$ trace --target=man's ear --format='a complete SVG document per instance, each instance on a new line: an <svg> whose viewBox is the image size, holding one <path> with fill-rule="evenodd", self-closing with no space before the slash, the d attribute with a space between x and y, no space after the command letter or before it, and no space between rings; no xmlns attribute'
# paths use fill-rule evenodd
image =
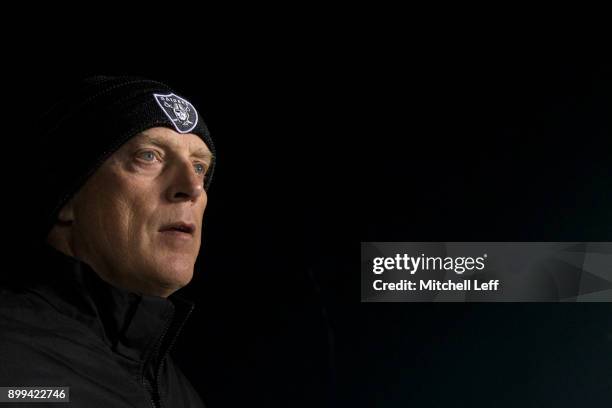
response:
<svg viewBox="0 0 612 408"><path fill-rule="evenodd" d="M47 236L47 241L51 246L68 255L74 256L70 244L73 223L75 219L74 214L74 202L72 197L60 210L57 216L55 224L52 227Z"/></svg>
<svg viewBox="0 0 612 408"><path fill-rule="evenodd" d="M61 209L58 214L57 218L59 223L62 224L71 224L74 220L74 202L72 197Z"/></svg>

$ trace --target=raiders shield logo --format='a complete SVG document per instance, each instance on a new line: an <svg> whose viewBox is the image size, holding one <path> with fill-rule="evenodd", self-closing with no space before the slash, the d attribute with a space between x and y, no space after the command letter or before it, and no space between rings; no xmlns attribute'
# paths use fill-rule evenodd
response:
<svg viewBox="0 0 612 408"><path fill-rule="evenodd" d="M197 112L192 104L186 100L172 93L166 95L158 94L154 94L155 99L158 104L166 115L172 122L174 126L179 133L187 133L194 129L197 124L198 118Z"/></svg>

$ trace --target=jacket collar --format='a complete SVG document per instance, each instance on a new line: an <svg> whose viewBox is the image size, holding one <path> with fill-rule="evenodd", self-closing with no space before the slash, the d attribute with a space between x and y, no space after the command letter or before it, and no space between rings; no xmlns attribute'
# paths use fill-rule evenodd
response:
<svg viewBox="0 0 612 408"><path fill-rule="evenodd" d="M89 328L98 336L115 352L131 360L159 362L172 346L181 329L193 310L194 303L175 294L165 298L136 294L111 285L98 276L96 272L85 263L67 255L46 244L39 248L38 266L34 268L35 276L29 276L28 288L42 297L61 313L80 322Z"/></svg>

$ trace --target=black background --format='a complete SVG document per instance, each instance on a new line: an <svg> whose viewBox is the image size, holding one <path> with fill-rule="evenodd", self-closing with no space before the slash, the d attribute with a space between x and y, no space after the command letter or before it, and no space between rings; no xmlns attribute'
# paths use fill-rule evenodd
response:
<svg viewBox="0 0 612 408"><path fill-rule="evenodd" d="M21 166L36 166L37 146L24 147L34 107L44 106L68 79L95 73L144 75L168 82L198 107L217 144L219 160L206 211L201 271L186 292L198 301L198 309L175 350L177 360L210 407L281 406L403 407L408 406L605 406L612 395L612 307L605 304L361 304L359 300L359 242L364 241L609 241L612 227L610 172L610 66L600 52L585 51L582 43L548 39L540 41L447 35L437 39L427 30L418 36L372 35L365 24L354 36L340 30L337 36L314 37L316 24L306 25L302 36L288 36L286 28L265 34L255 29L234 39L232 26L220 29L211 37L183 34L194 41L159 42L160 28L117 42L104 36L77 46L78 31L59 39L39 38L35 48L18 46L5 77L5 123L9 132L5 165L11 228L19 229L21 203L36 199L36 181L19 178Z"/></svg>

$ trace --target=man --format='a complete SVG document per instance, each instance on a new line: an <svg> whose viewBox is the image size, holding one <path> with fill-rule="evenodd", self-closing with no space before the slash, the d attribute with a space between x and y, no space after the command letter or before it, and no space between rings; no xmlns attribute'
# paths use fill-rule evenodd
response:
<svg viewBox="0 0 612 408"><path fill-rule="evenodd" d="M28 264L15 274L4 274L0 295L0 387L69 387L69 407L202 407L203 402L168 354L195 305L173 293L190 282L200 248L203 216L215 161L215 150L207 128L193 105L162 83L140 78L122 77L94 77L82 81L50 110L42 122L44 130L35 145L37 182L41 187L36 199L41 228L37 247Z"/></svg>

